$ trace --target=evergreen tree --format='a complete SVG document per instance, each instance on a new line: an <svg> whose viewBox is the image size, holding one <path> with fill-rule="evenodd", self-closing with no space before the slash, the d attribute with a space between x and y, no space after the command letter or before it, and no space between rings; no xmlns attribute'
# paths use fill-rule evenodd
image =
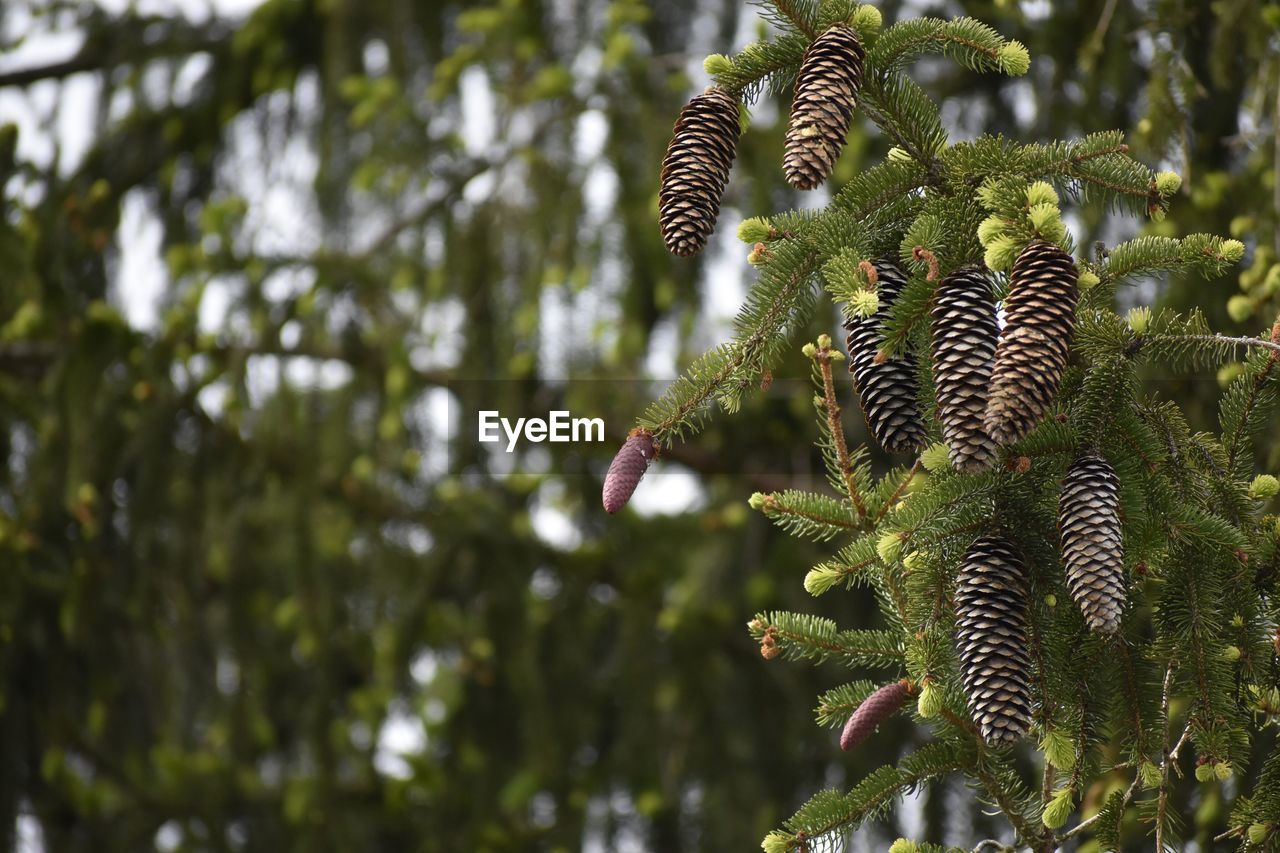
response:
<svg viewBox="0 0 1280 853"><path fill-rule="evenodd" d="M746 103L799 77L795 95L810 114L821 91L804 68L827 32L850 30L859 46L857 112L895 143L887 159L834 190L828 205L749 220L739 228L759 274L737 318L735 338L700 357L639 419L638 429L661 450L699 430L713 405L732 413L790 353L825 291L848 321L854 369L913 364L915 374L893 384L894 411L909 387L934 444L918 452L915 442L880 442L904 458L884 472L845 438L833 365L846 359L825 334L802 350L813 363L820 444L836 496L795 491L755 494L750 504L794 535L848 541L803 579L815 597L840 587L877 601L882 627L841 629L831 620L799 613L759 612L748 625L765 658L840 662L864 678L829 691L818 701L818 723L844 729L843 746L856 747L912 693L919 696L914 717L933 737L851 787L818 793L762 844L767 852L822 849L891 808L899 796L936 779L963 776L1002 817L1017 845L1050 852L1085 837L1110 850L1153 834L1157 849L1177 848L1191 795L1232 807L1219 839L1257 850L1280 843L1280 766L1270 752L1280 695L1276 664L1280 521L1265 511L1278 490L1274 477L1255 475L1253 441L1280 397L1280 322L1248 338L1215 334L1199 311L1116 310L1119 291L1142 276L1172 270L1219 277L1245 254L1241 242L1209 235L1145 236L1082 253L1062 218L1065 205L1161 220L1182 183L1176 173L1153 171L1133 158L1121 132L1098 131L1077 139L1028 144L991 136L951 144L936 106L906 72L916 57L940 53L976 71L1023 75L1031 63L1026 48L973 19L913 19L885 27L876 9L846 0L772 0L778 35L706 63L716 87ZM1242 355L1243 367L1222 394L1216 431L1194 431L1179 408L1139 381L1145 364L1177 369L1220 364ZM958 329L936 296L945 282L949 306L958 281L977 288ZM998 345L974 330L992 326L980 316L991 286L1003 306ZM944 336L973 333L972 355L959 375ZM857 387L872 427L883 415L883 395L869 400L865 374ZM830 86L836 116L847 106L847 91ZM974 452L993 453L994 465L967 464ZM945 390L938 377L938 352L947 352ZM930 850L943 838L896 844ZM791 132L786 167L795 170Z"/></svg>

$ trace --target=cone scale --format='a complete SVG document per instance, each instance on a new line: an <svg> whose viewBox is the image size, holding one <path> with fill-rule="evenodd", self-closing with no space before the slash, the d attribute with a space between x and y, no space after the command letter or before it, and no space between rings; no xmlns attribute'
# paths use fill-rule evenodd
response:
<svg viewBox="0 0 1280 853"><path fill-rule="evenodd" d="M1027 601L1026 568L1021 556L1013 545L1001 537L986 536L977 540L965 555L956 582L956 645L963 685L972 717L986 743L995 746L1011 744L1022 738L1030 728L1032 707L1030 683L1031 663L1027 646Z"/></svg>
<svg viewBox="0 0 1280 853"><path fill-rule="evenodd" d="M785 139L784 172L789 185L802 190L815 189L829 177L845 144L862 79L864 51L853 29L844 23L837 23L818 36L805 52L798 72L789 123Z"/></svg>
<svg viewBox="0 0 1280 853"><path fill-rule="evenodd" d="M713 87L692 99L680 113L662 165L659 199L659 222L666 247L675 255L688 257L701 251L715 226L722 198L736 153L736 147L740 132L739 102L724 90Z"/></svg>
<svg viewBox="0 0 1280 853"><path fill-rule="evenodd" d="M989 468L995 459L996 445L987 433L983 420L988 401L988 392L998 334L995 299L991 280L982 267L965 267L945 277L939 285L934 298L932 338L933 369L938 412L950 462L958 471L975 472Z"/></svg>
<svg viewBox="0 0 1280 853"><path fill-rule="evenodd" d="M882 259L874 263L878 280L879 309L870 317L846 319L844 326L847 332L846 342L849 355L849 367L870 432L884 449L891 452L916 452L926 444L926 429L917 404L917 385L913 360L909 358L890 358L877 362L884 340L883 329L893 304L907 280L906 274L890 260Z"/></svg>
<svg viewBox="0 0 1280 853"><path fill-rule="evenodd" d="M1059 503L1059 527L1068 588L1092 632L1107 634L1119 632L1126 595L1126 589L1118 494L1119 480L1112 466L1100 456L1090 454L1081 457L1070 467L1064 481Z"/></svg>
<svg viewBox="0 0 1280 853"><path fill-rule="evenodd" d="M1037 239L1020 254L1011 271L1009 292L1004 302L1005 324L999 336L984 424L989 435L1000 445L1008 445L1029 434L1044 416L1059 388L1071 347L1077 291L1078 271L1071 256L1053 244Z"/></svg>

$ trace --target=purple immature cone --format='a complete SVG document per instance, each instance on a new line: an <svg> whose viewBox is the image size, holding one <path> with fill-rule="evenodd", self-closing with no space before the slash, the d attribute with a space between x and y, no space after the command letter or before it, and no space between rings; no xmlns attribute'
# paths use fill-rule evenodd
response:
<svg viewBox="0 0 1280 853"><path fill-rule="evenodd" d="M909 694L909 683L905 679L881 687L865 699L855 710L846 722L840 738L840 748L846 752L867 740L877 727L899 710Z"/></svg>
<svg viewBox="0 0 1280 853"><path fill-rule="evenodd" d="M637 430L630 435L613 459L605 478L603 488L603 506L607 513L614 514L621 510L629 501L655 454L656 450L651 434L643 430Z"/></svg>

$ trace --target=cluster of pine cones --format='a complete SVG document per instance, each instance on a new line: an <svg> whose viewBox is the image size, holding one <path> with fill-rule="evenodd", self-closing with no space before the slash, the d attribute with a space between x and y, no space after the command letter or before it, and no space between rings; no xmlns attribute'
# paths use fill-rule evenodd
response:
<svg viewBox="0 0 1280 853"><path fill-rule="evenodd" d="M1072 257L1051 242L1035 240L1021 253L1011 270L1003 328L999 328L993 280L984 266L962 267L941 280L933 297L931 355L939 421L952 465L962 472L979 472L994 465L998 448L1027 436L1044 416L1058 390L1073 337L1078 273ZM956 580L956 641L963 683L975 723L989 744L1010 743L1025 735L1031 724L1030 658L1027 649L1027 567L1015 545L1000 535L980 537L966 553ZM713 86L683 108L661 168L660 225L667 249L687 257L701 251L714 228L740 134L739 100L734 94ZM1112 635L1119 630L1125 587L1116 473L1102 457L1087 453L1069 469L1061 493L1059 523L1068 587L1091 630ZM837 22L814 40L801 60L785 142L784 173L791 186L807 191L829 178L847 137L863 73L864 51L852 27ZM846 320L849 365L870 433L889 452L918 452L926 446L928 431L919 407L915 354L884 356L884 326L909 276L890 259L874 262L879 307L871 316ZM905 682L884 687L851 718L841 745L853 745L907 696ZM626 481L625 496L606 489L606 509L620 509L653 453L648 434L631 436L635 464L612 479Z"/></svg>
<svg viewBox="0 0 1280 853"><path fill-rule="evenodd" d="M690 101L680 113L662 165L659 201L661 230L668 250L681 257L699 253L714 229L740 135L739 98L721 88L713 87ZM830 175L846 140L862 79L864 51L854 30L845 23L836 23L815 39L804 54L796 82L790 119L785 139L784 173L791 186L804 190L816 188Z"/></svg>

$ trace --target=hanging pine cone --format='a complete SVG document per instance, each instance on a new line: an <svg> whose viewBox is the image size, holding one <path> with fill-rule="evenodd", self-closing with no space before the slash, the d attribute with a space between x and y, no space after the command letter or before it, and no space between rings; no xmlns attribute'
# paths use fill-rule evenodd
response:
<svg viewBox="0 0 1280 853"><path fill-rule="evenodd" d="M820 35L809 47L803 56L795 85L793 103L785 143L784 170L788 183L797 189L806 190L816 188L830 175L845 143L862 78L864 51L853 29L844 23L837 23Z"/></svg>
<svg viewBox="0 0 1280 853"><path fill-rule="evenodd" d="M1112 466L1100 456L1090 454L1077 459L1067 472L1059 502L1059 524L1067 584L1091 631L1108 634L1118 633L1126 592L1118 496L1119 480Z"/></svg>
<svg viewBox="0 0 1280 853"><path fill-rule="evenodd" d="M903 680L882 686L865 699L854 711L848 719L843 729L840 740L840 749L847 751L862 743L874 732L876 728L900 709L909 693L909 681Z"/></svg>
<svg viewBox="0 0 1280 853"><path fill-rule="evenodd" d="M952 465L960 471L974 472L988 468L994 462L996 445L984 429L983 421L998 332L993 286L982 267L965 267L944 278L937 288L933 310L932 349L938 414Z"/></svg>
<svg viewBox="0 0 1280 853"><path fill-rule="evenodd" d="M692 99L680 113L662 165L659 201L661 230L668 250L679 256L690 256L699 252L714 229L722 197L736 153L736 147L740 132L739 106L736 99L721 89L713 87Z"/></svg>
<svg viewBox="0 0 1280 853"><path fill-rule="evenodd" d="M995 355L989 399L984 420L987 431L998 444L1007 445L1027 435L1039 422L1057 392L1069 353L1073 334L1078 272L1071 256L1053 244L1037 239L1020 254L1011 271L1009 292L1004 302L1005 320Z"/></svg>
<svg viewBox="0 0 1280 853"><path fill-rule="evenodd" d="M1027 649L1026 624L1027 599L1025 566L1021 557L1011 544L1001 537L987 536L977 540L965 555L957 579L955 602L957 620L956 641L964 688L972 716L986 742L992 745L1010 744L1024 736L1030 727L1032 705L1030 687L1031 664Z"/></svg>
<svg viewBox="0 0 1280 853"><path fill-rule="evenodd" d="M883 329L891 308L907 280L906 274L889 259L881 259L874 263L878 279L879 308L871 317L846 319L844 326L848 334L846 341L849 357L849 366L869 429L880 445L890 452L916 452L925 445L926 430L917 405L917 385L913 360L909 358L889 358L877 364L877 358L883 343Z"/></svg>
<svg viewBox="0 0 1280 853"><path fill-rule="evenodd" d="M651 434L645 429L636 429L626 440L613 459L604 480L602 496L604 509L611 514L618 512L627 504L656 453L656 448Z"/></svg>

